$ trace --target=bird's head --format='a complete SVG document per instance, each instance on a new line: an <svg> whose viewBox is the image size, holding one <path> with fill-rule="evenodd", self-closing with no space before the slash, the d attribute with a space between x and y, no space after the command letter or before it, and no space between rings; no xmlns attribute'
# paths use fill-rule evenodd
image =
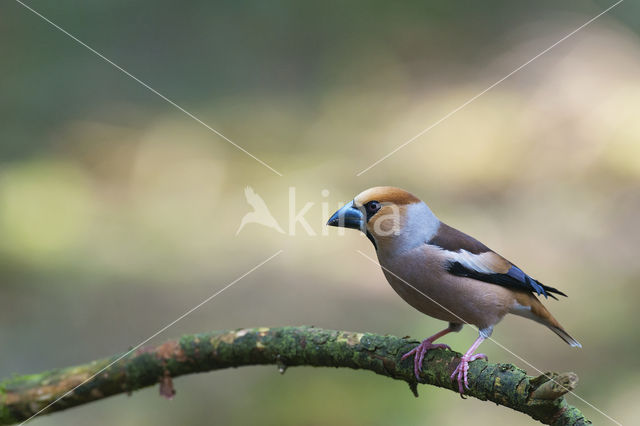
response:
<svg viewBox="0 0 640 426"><path fill-rule="evenodd" d="M409 192L395 187L384 186L370 188L357 195L352 201L336 211L328 221L327 225L361 230L369 238L376 248L387 245L400 237L406 238L412 235L417 238L425 231L436 226L439 222L424 203L418 198Z"/></svg>

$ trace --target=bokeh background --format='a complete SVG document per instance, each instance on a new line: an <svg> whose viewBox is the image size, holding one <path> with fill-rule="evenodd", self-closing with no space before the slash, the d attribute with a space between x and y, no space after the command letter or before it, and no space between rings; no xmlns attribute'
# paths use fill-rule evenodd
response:
<svg viewBox="0 0 640 426"><path fill-rule="evenodd" d="M493 336L541 370L574 371L581 377L577 394L617 420L631 425L638 417L640 392L638 313L640 264L638 260L640 193L640 3L626 1L362 176L358 173L612 4L604 1L528 2L492 1L349 2L249 1L37 1L28 4L282 173L281 178L15 2L3 1L0 12L0 378L76 364L127 350L281 248L283 253L153 340L152 344L186 333L240 327L312 324L321 327L427 337L443 325L414 311L392 292L381 272L355 250L375 255L369 242L357 232L324 231L323 202L330 212L368 186L387 184L406 188L426 200L443 220L479 238L542 281L565 291L571 297L546 304L585 348L573 350L547 330L521 318L506 318ZM154 424L384 425L534 423L529 418L506 409L425 386L414 399L405 383L351 370L296 368L281 376L275 367L250 367L176 379L177 398L166 402L153 388L33 420L33 425ZM261 195L282 227L288 232L289 187L296 188L296 209L314 202L305 217L316 236L298 225L294 236L251 224L235 235L242 217L251 210L242 192L248 184ZM510 362L536 372L489 341L482 348L492 361ZM465 351L476 336L470 327L444 340L458 350ZM599 425L611 422L572 395L568 399Z"/></svg>

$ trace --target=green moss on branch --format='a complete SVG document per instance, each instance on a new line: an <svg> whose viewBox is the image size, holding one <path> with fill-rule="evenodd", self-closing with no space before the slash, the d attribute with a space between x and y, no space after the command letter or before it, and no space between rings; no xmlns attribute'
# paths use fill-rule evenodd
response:
<svg viewBox="0 0 640 426"><path fill-rule="evenodd" d="M62 399L44 410L42 414L55 412L124 392L129 392L160 383L160 393L168 398L173 395L172 378L181 375L249 365L277 365L281 369L294 366L341 367L370 370L378 374L409 383L413 390L417 389L411 360L401 361L401 355L419 343L408 339L370 334L302 327L257 328L221 331L183 336L178 340L170 340L159 346L141 348L126 355L114 363L121 355L74 367L53 370L38 374L16 377L0 382L0 426L26 420L58 399ZM511 364L490 364L483 360L477 360L470 364L469 377L471 388L466 395L490 401L524 413L546 424L563 425L581 425L589 423L577 408L568 405L557 386L550 386L548 377L533 378ZM457 392L457 383L449 379L461 354L447 350L436 349L429 352L425 358L422 382ZM577 379L566 381L573 388ZM99 372L94 378L68 392Z"/></svg>

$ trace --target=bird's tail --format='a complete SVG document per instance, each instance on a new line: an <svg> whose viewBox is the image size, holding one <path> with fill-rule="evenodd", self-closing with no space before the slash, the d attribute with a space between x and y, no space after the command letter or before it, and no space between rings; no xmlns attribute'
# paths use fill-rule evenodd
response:
<svg viewBox="0 0 640 426"><path fill-rule="evenodd" d="M549 329L550 329L571 346L581 348L582 346L579 342L569 335L563 328L551 325L546 324Z"/></svg>
<svg viewBox="0 0 640 426"><path fill-rule="evenodd" d="M582 346L579 342L569 335L559 323L536 297L531 294L520 293L515 297L520 307L511 311L511 313L531 319L546 326L561 338L568 344L573 347L577 347L581 348Z"/></svg>

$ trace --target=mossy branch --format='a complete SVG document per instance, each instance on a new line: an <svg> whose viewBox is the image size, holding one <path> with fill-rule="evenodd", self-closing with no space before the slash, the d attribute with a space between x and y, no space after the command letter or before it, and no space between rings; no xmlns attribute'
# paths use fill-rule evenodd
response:
<svg viewBox="0 0 640 426"><path fill-rule="evenodd" d="M181 375L249 365L275 364L282 370L293 366L344 367L369 370L381 375L406 382L417 396L417 384L412 369L412 360L401 361L401 356L419 342L405 338L303 327L258 328L221 331L184 336L155 347L144 347L130 353L114 363L121 355L73 367L53 370L38 374L11 378L0 382L0 426L24 421L59 398L64 397L41 413L46 414L76 406L117 394L160 384L160 393L167 397L173 396L172 378ZM470 363L469 380L471 388L466 395L496 403L524 413L545 424L564 425L581 425L590 423L577 408L569 406L562 395L575 387L578 378L572 373L560 375L551 372L554 381L545 376L530 377L522 370L510 364L491 364L481 359ZM461 354L443 349L433 349L425 357L422 382L457 392L457 383L449 379ZM95 378L68 392L100 371Z"/></svg>

